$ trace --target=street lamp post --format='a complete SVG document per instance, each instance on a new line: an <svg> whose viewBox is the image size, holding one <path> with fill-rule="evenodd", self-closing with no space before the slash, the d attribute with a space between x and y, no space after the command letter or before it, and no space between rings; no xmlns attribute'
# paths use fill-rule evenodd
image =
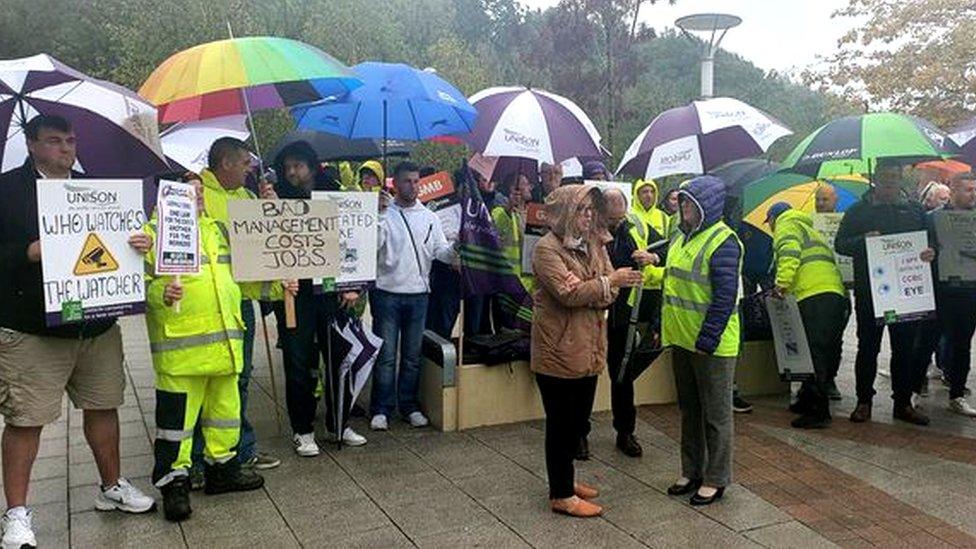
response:
<svg viewBox="0 0 976 549"><path fill-rule="evenodd" d="M742 19L736 15L712 13L705 13L685 16L675 20L675 24L687 37L692 38L691 32L709 33L708 41L703 41L701 57L701 99L708 99L713 97L714 87L714 58L721 42L728 30L742 23Z"/></svg>

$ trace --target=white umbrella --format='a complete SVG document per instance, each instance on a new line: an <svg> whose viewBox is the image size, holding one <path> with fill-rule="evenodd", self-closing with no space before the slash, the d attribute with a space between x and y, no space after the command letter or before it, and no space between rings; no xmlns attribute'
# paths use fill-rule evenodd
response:
<svg viewBox="0 0 976 549"><path fill-rule="evenodd" d="M250 134L246 127L246 115L242 114L197 121L177 123L164 130L160 136L163 151L168 158L177 163L185 169L198 173L207 167L207 158L208 152L213 142L222 137L232 137L243 141L247 140Z"/></svg>

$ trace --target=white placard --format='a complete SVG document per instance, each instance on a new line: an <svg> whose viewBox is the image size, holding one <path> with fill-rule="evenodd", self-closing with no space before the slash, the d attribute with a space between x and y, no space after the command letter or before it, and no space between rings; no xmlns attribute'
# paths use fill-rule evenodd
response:
<svg viewBox="0 0 976 549"><path fill-rule="evenodd" d="M837 232L844 215L843 213L816 213L812 216L814 228L823 235L828 246L833 250ZM834 253L836 264L840 272L843 283L848 286L852 286L854 281L853 258L836 253Z"/></svg>
<svg viewBox="0 0 976 549"><path fill-rule="evenodd" d="M373 192L348 192L314 191L312 195L313 200L328 200L337 206L339 218L339 254L342 260L339 269L339 275L335 280L336 287L356 287L376 281L376 261L378 249L378 194Z"/></svg>
<svg viewBox="0 0 976 549"><path fill-rule="evenodd" d="M976 211L948 210L943 210L932 213L939 246L938 256L939 278L941 282L946 282L952 285L963 285L970 286L976 283Z"/></svg>
<svg viewBox="0 0 976 549"><path fill-rule="evenodd" d="M144 258L127 243L130 236L141 231L146 219L142 203L142 180L52 180L40 179L37 184L38 220L41 241L46 321L49 327L71 322L143 313L145 309Z"/></svg>
<svg viewBox="0 0 976 549"><path fill-rule="evenodd" d="M771 324L774 341L774 346L779 374L782 381L801 381L815 378L815 374L807 338L796 298L792 295L788 295L781 299L773 296L767 296L765 300Z"/></svg>
<svg viewBox="0 0 976 549"><path fill-rule="evenodd" d="M197 202L195 189L192 184L161 180L159 185L157 201L157 229L155 275L181 274L198 274L200 269L200 259Z"/></svg>
<svg viewBox="0 0 976 549"><path fill-rule="evenodd" d="M931 266L921 260L920 255L929 245L926 231L911 232L871 237L866 238L866 244L869 274L874 312L876 320L888 324L919 319L928 317L935 309L933 280Z"/></svg>

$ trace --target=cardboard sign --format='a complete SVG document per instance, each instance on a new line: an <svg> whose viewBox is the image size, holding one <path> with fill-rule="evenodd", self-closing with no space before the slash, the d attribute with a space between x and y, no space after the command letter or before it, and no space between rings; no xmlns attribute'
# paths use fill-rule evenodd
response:
<svg viewBox="0 0 976 549"><path fill-rule="evenodd" d="M336 204L323 200L236 200L228 202L229 231L234 278L239 282L299 279L334 279L340 274L339 237L340 221Z"/></svg>
<svg viewBox="0 0 976 549"><path fill-rule="evenodd" d="M526 221L522 244L521 264L523 274L533 274L532 261L534 254L534 250L539 241L549 230L548 223L546 219L544 205L539 203L528 203L526 206Z"/></svg>
<svg viewBox="0 0 976 549"><path fill-rule="evenodd" d="M969 211L941 210L932 214L939 246L938 256L939 280L953 285L966 286L976 285L976 211Z"/></svg>
<svg viewBox="0 0 976 549"><path fill-rule="evenodd" d="M889 324L926 318L932 315L935 309L934 292L931 266L920 259L920 253L928 247L927 233L923 230L905 233L868 237L866 241L869 274L875 318L880 323Z"/></svg>
<svg viewBox="0 0 976 549"><path fill-rule="evenodd" d="M821 233L824 237L828 246L833 250L837 232L844 215L843 213L816 213L812 216L814 228ZM836 264L840 272L843 283L848 287L853 286L854 279L853 258L834 253Z"/></svg>
<svg viewBox="0 0 976 549"><path fill-rule="evenodd" d="M378 194L373 192L333 192L317 191L312 193L313 200L325 200L334 204L338 210L339 222L339 231L338 244L341 261L338 275L334 281L334 289L342 289L361 286L376 280L376 263L378 248ZM324 281L322 286L329 286L329 281Z"/></svg>
<svg viewBox="0 0 976 549"><path fill-rule="evenodd" d="M156 256L155 275L175 274L198 274L200 269L199 234L196 194L193 184L161 180L159 186L157 201L157 219L158 227L156 243Z"/></svg>
<svg viewBox="0 0 976 549"><path fill-rule="evenodd" d="M445 237L450 241L456 241L460 229L461 215L461 208L455 184L450 174L445 171L441 171L419 180L418 199L440 217Z"/></svg>
<svg viewBox="0 0 976 549"><path fill-rule="evenodd" d="M141 313L145 310L144 264L142 256L129 246L128 237L141 231L146 219L142 206L142 182L138 180L50 180L40 179L37 184L38 220L41 243L46 322L48 326Z"/></svg>
<svg viewBox="0 0 976 549"><path fill-rule="evenodd" d="M765 301L771 324L774 341L774 346L780 379L784 381L801 381L813 379L815 374L808 342L796 298L792 295L788 295L781 299L774 296L768 296Z"/></svg>

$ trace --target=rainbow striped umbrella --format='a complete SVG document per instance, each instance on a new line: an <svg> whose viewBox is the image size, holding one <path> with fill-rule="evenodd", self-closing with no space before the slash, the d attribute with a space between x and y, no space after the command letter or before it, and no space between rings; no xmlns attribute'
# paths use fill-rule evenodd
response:
<svg viewBox="0 0 976 549"><path fill-rule="evenodd" d="M742 193L743 205L743 221L769 234L769 227L765 222L766 214L770 206L778 202L787 202L794 208L810 213L814 212L816 191L821 184L830 184L838 196L837 211L842 212L859 199L869 187L868 181L859 175L842 176L819 180L814 179L809 176L779 170L745 186Z"/></svg>
<svg viewBox="0 0 976 549"><path fill-rule="evenodd" d="M192 121L245 113L256 110L291 106L343 95L363 83L347 66L319 49L298 41L283 38L259 36L226 39L199 45L173 55L156 68L139 90L140 94L158 107L160 123Z"/></svg>

